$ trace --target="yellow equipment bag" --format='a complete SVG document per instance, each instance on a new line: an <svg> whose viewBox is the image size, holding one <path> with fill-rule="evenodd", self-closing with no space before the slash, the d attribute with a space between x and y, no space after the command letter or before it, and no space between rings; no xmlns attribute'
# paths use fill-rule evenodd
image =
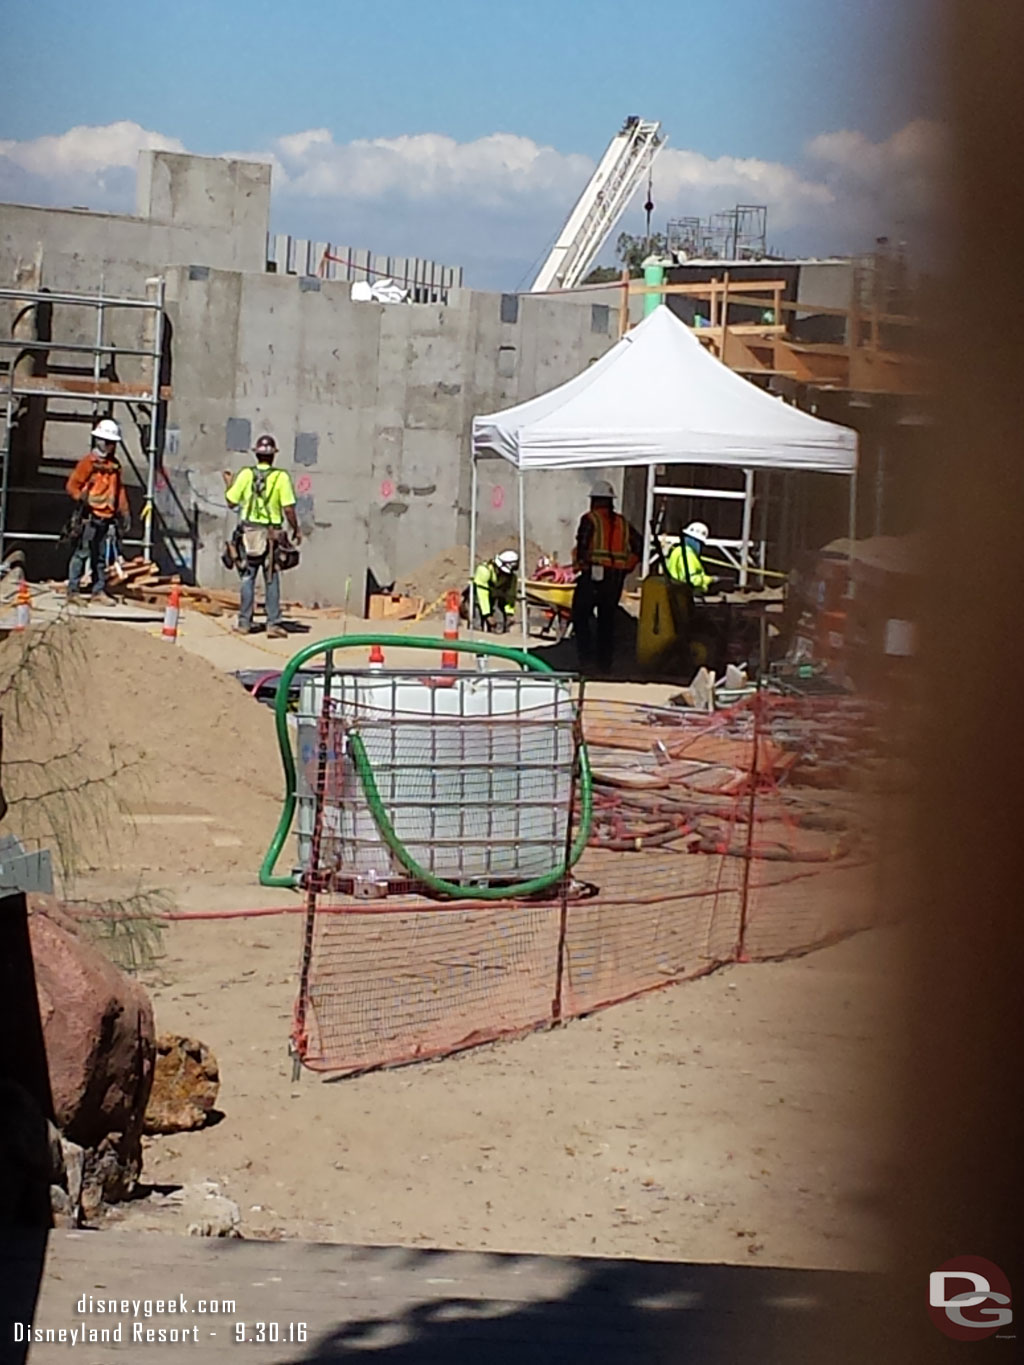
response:
<svg viewBox="0 0 1024 1365"><path fill-rule="evenodd" d="M653 669L669 662L678 652L678 645L685 645L687 632L692 610L692 594L688 585L662 576L650 576L642 582L636 648L637 664L644 668Z"/></svg>

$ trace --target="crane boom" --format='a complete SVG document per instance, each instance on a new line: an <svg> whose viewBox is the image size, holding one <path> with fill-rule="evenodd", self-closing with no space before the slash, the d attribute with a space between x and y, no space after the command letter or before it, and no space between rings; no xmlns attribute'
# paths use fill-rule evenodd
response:
<svg viewBox="0 0 1024 1365"><path fill-rule="evenodd" d="M660 123L631 116L613 139L571 213L555 244L531 286L531 293L573 287L579 284L649 170L665 139L659 136Z"/></svg>

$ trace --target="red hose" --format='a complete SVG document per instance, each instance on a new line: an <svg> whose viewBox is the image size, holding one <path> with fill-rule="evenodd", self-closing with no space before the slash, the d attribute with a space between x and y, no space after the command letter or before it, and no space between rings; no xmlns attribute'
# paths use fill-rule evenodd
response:
<svg viewBox="0 0 1024 1365"><path fill-rule="evenodd" d="M279 679L281 675L281 670L275 670L262 675L257 681L249 690L252 697L257 697L260 688L273 679Z"/></svg>

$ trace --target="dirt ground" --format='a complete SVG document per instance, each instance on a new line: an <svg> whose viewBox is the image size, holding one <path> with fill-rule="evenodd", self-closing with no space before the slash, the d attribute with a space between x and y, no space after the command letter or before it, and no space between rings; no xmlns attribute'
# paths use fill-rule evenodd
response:
<svg viewBox="0 0 1024 1365"><path fill-rule="evenodd" d="M893 930L877 930L796 961L734 967L617 1007L558 1030L484 1048L436 1063L331 1083L306 1073L294 1084L287 1049L300 950L300 915L168 924L163 955L144 977L154 1000L158 1029L198 1036L214 1050L221 1067L220 1122L198 1133L147 1139L145 1179L158 1190L210 1180L240 1206L244 1236L827 1267L877 1265L883 1240L879 1189L889 1162L879 1092L894 1050L886 1005L899 941ZM19 795L59 758L86 774L107 771L111 750L133 762L115 781L114 805L96 805L93 819L116 823L115 835L98 858L76 847L78 894L103 898L162 888L185 910L265 908L289 902L288 893L259 889L255 875L279 809L282 782L270 711L247 699L228 669L281 665L310 635L278 643L237 639L218 621L187 616L178 648L156 639L153 623L88 622L30 707L19 739L7 726ZM119 1210L111 1223L176 1230L171 1209L152 1196ZM404 663L399 631L388 662ZM327 623L322 634L341 634L345 624Z"/></svg>
<svg viewBox="0 0 1024 1365"><path fill-rule="evenodd" d="M563 1028L481 1048L443 1061L331 1083L306 1072L293 1084L287 1049L302 917L179 923L166 934L166 955L149 979L159 1027L201 1037L221 1062L221 1121L201 1132L147 1139L145 1178L158 1187L212 1180L240 1206L244 1236L840 1268L880 1265L884 1236L879 1187L888 1163L878 1081L889 1061L886 1003L895 931L876 930L796 961L736 967L618 1006ZM169 1223L153 1200L129 1207L130 1226L158 1229Z"/></svg>

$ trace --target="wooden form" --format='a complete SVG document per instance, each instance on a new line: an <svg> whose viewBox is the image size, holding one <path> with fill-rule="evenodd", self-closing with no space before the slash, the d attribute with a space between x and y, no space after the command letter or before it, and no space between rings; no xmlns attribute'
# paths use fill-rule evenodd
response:
<svg viewBox="0 0 1024 1365"><path fill-rule="evenodd" d="M368 604L368 620L416 620L422 614L426 599L419 597L410 597L399 594L377 593L369 595Z"/></svg>
<svg viewBox="0 0 1024 1365"><path fill-rule="evenodd" d="M882 345L881 328L905 328L909 342L920 322L911 315L887 313L874 306L865 314L855 300L851 308L787 301L781 296L787 282L776 280L739 281L724 272L723 278L699 283L650 285L638 280L619 281L625 292L619 319L628 318L630 297L650 294L683 296L708 301L709 326L694 328L694 335L730 367L747 376L780 376L805 385L860 392L923 393L927 387L924 361L909 350L895 350ZM847 344L805 342L790 336L785 315L847 318ZM772 309L773 323L737 323L727 320L730 305Z"/></svg>

